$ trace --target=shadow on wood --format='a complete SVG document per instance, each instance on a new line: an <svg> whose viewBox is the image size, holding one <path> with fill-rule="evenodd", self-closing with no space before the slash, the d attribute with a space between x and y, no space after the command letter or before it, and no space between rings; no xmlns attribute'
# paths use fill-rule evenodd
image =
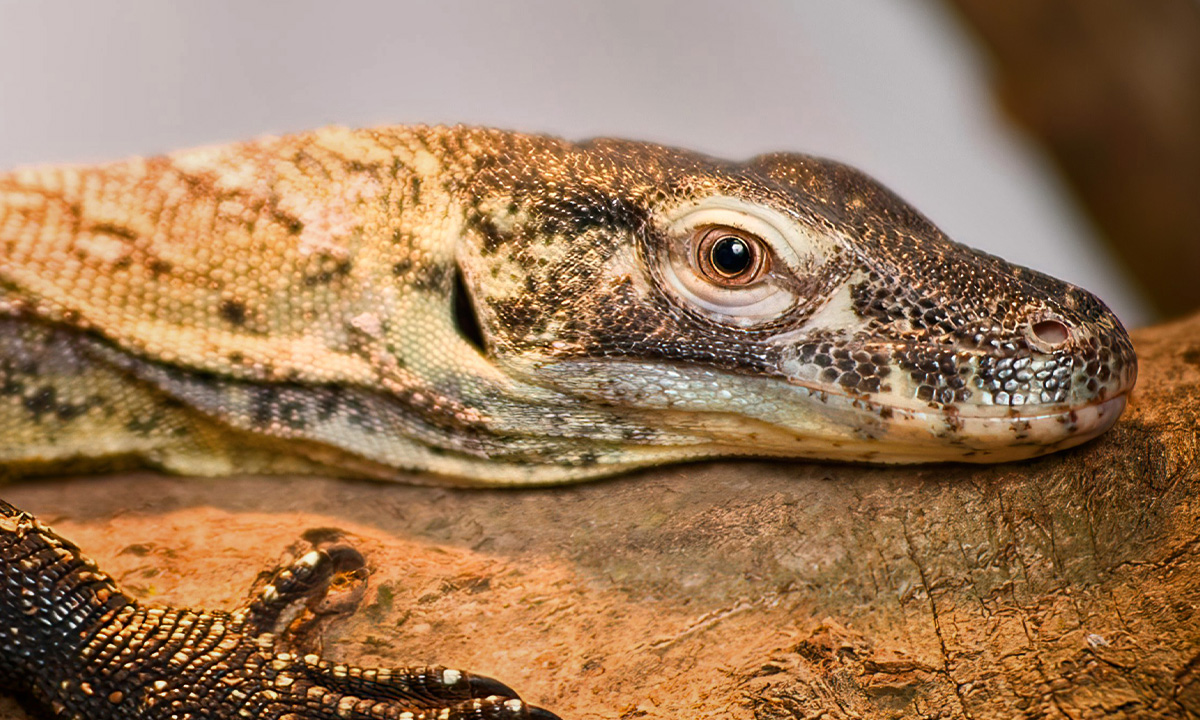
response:
<svg viewBox="0 0 1200 720"><path fill-rule="evenodd" d="M1104 439L1038 462L980 467L868 468L842 465L729 463L677 467L613 481L536 491L470 491L299 478L203 480L142 475L28 483L6 487L4 498L37 514L84 548L136 595L152 603L231 608L240 603L260 571L273 565L310 528L335 526L349 533L368 557L373 573L361 611L326 635L324 651L334 658L367 664L444 663L494 675L566 718L745 718L1072 717L1178 717L1200 714L1200 487L1197 483L1197 417L1200 412L1200 318L1136 333L1143 375L1126 417ZM10 704L0 718L21 717Z"/></svg>

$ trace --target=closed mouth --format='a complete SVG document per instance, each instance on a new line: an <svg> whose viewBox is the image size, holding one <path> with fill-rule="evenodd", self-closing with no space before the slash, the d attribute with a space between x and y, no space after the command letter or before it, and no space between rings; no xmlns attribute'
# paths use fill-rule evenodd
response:
<svg viewBox="0 0 1200 720"><path fill-rule="evenodd" d="M804 386L831 408L854 413L861 419L865 442L860 449L869 448L867 458L874 461L909 462L940 459L988 462L1018 459L1040 455L1081 444L1101 434L1114 424L1127 404L1127 391L1079 406L974 406L969 408L953 407L946 410L894 405Z"/></svg>
<svg viewBox="0 0 1200 720"><path fill-rule="evenodd" d="M1031 420L1058 417L1075 412L1082 412L1097 406L1124 407L1124 401L1114 402L1125 397L1132 388L1132 382L1111 395L1080 405L1071 405L1067 403L1029 403L1022 405L949 404L942 408L930 408L928 403L916 399L913 405L896 403L886 396L854 395L843 392L829 386L789 377L787 381L791 386L803 388L814 394L842 399L868 409L881 410L887 408L894 412L932 417L953 416L964 419L973 418L1002 418Z"/></svg>

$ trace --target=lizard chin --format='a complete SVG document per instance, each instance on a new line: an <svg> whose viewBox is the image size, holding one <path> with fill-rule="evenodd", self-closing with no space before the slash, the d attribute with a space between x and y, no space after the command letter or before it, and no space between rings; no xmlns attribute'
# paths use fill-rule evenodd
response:
<svg viewBox="0 0 1200 720"><path fill-rule="evenodd" d="M583 401L626 410L622 413L631 421L666 430L664 437L689 437L692 441L672 447L628 447L625 451L634 456L671 455L673 460L724 457L767 457L900 464L939 462L991 463L1037 457L1088 442L1112 426L1126 406L1128 387L1121 387L1116 394L1079 403L1031 404L1020 406L976 405L961 407L939 407L883 396L851 396L826 388L679 367L641 366L640 372L585 362L558 362L540 366L539 376L559 388L572 387L571 394Z"/></svg>
<svg viewBox="0 0 1200 720"><path fill-rule="evenodd" d="M992 463L1029 459L1077 446L1099 436L1113 425L1127 404L1125 394L1073 409L1033 409L1021 414L1010 411L967 415L889 407L837 395L827 395L822 399L823 411L804 418L803 427L743 417L738 429L745 441L740 445L720 443L713 455L812 459L881 464L912 464L936 462ZM724 422L714 422L709 428L714 437L732 431ZM851 418L856 423L854 432L844 432L842 424Z"/></svg>
<svg viewBox="0 0 1200 720"><path fill-rule="evenodd" d="M822 400L833 423L846 421L848 416L857 416L858 431L854 437L822 438L824 445L816 455L822 458L861 462L908 464L940 461L978 463L1003 462L1037 457L1082 444L1102 434L1114 424L1127 404L1127 396L1123 394L1077 407L1052 406L1048 407L1028 406L1020 410L1008 407L978 407L962 412L947 412L937 409L919 409L890 406L841 395L826 394ZM815 439L802 432L794 440L811 442Z"/></svg>

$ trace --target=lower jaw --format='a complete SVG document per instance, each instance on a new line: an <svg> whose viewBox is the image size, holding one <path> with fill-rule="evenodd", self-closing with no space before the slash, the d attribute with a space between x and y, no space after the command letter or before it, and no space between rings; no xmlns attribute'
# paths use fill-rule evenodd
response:
<svg viewBox="0 0 1200 720"><path fill-rule="evenodd" d="M976 407L976 415L954 410L948 412L926 406L914 408L893 407L796 383L787 386L766 377L757 382L738 376L746 393L762 400L756 407L713 413L710 400L691 405L677 400L667 408L654 406L615 411L637 427L660 428L684 440L677 443L626 445L605 452L604 466L570 471L573 476L596 476L642 466L718 457L766 457L899 464L942 462L992 463L1037 457L1088 442L1111 427L1126 406L1125 393L1089 405L1036 412L1033 406L1008 407L994 406ZM595 380L621 376L621 364L558 363L537 366L538 374L520 367L506 371L519 378L572 388L569 394L586 402L601 401L613 409L629 404L639 385L624 395L614 394L608 383ZM713 383L712 372L696 370L690 377L686 368L672 370L695 387ZM630 377L644 374L643 366L629 363Z"/></svg>
<svg viewBox="0 0 1200 720"><path fill-rule="evenodd" d="M995 462L1035 457L1082 444L1100 435L1113 425L1126 405L1126 395L1119 395L1107 400L1080 407L1052 412L1025 415L983 416L959 415L951 419L938 415L933 418L913 417L910 432L914 441L939 423L947 430L930 433L933 437L946 443L945 459L969 462Z"/></svg>
<svg viewBox="0 0 1200 720"><path fill-rule="evenodd" d="M977 416L921 410L893 409L881 413L882 408L851 407L848 397L846 407L833 409L823 433L819 425L798 433L768 423L743 447L721 447L716 455L769 456L890 464L912 464L936 462L990 463L1021 460L1048 454L1087 442L1110 428L1125 407L1127 397L1120 395L1104 401L1076 408L1038 414ZM844 430L855 419L861 421L852 433Z"/></svg>

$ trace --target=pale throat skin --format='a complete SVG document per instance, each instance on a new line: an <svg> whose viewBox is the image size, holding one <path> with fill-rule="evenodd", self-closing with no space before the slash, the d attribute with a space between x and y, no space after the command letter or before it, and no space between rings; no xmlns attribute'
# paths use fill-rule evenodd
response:
<svg viewBox="0 0 1200 720"><path fill-rule="evenodd" d="M1136 360L1126 331L1102 302L1082 289L951 242L922 215L870 178L842 164L801 155L773 153L739 164L645 143L600 139L582 143L478 128L404 127L334 129L89 167L42 167L0 175L0 464L10 476L145 466L194 475L310 472L412 481L499 484L557 483L676 461L739 455L897 463L944 461L990 462L1035 456L1082 443L1113 425L1136 378Z"/></svg>

